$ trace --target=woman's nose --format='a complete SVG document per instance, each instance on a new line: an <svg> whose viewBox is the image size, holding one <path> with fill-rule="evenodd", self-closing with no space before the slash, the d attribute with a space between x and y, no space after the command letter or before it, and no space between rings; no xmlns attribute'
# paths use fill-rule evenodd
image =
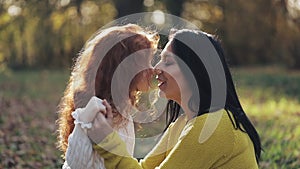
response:
<svg viewBox="0 0 300 169"><path fill-rule="evenodd" d="M162 72L162 70L158 69L154 69L154 74L157 75L161 74Z"/></svg>

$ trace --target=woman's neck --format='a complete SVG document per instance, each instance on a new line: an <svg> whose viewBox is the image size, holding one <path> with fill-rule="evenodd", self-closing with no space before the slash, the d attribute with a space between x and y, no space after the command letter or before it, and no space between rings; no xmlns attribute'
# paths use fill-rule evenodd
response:
<svg viewBox="0 0 300 169"><path fill-rule="evenodd" d="M189 104L181 104L181 106L184 112L187 117L188 120L190 120L194 118L197 114L195 112L191 111L188 105Z"/></svg>
<svg viewBox="0 0 300 169"><path fill-rule="evenodd" d="M198 114L196 113L191 110L190 111L189 105L189 103L188 105L190 99L192 95L192 93L190 92L186 92L181 98L177 100L177 102L181 107L186 115L188 120L190 120L196 116Z"/></svg>

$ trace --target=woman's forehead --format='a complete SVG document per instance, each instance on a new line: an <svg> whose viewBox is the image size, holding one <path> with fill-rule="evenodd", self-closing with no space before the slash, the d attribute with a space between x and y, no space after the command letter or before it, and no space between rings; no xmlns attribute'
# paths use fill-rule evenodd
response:
<svg viewBox="0 0 300 169"><path fill-rule="evenodd" d="M170 50L166 50L161 53L161 58L164 59L168 58L172 58L176 55Z"/></svg>

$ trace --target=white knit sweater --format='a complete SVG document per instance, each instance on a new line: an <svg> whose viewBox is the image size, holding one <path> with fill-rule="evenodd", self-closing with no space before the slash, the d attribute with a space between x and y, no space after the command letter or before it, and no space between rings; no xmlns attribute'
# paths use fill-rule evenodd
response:
<svg viewBox="0 0 300 169"><path fill-rule="evenodd" d="M70 135L68 139L68 146L66 154L66 160L61 168L66 169L105 169L103 157L102 159L93 149L92 143L85 132L84 129L81 128L80 124L75 124L75 127L73 131ZM135 141L135 137L133 120L131 118L125 127L117 129L116 129L122 139L126 143L128 152L132 155L133 155Z"/></svg>

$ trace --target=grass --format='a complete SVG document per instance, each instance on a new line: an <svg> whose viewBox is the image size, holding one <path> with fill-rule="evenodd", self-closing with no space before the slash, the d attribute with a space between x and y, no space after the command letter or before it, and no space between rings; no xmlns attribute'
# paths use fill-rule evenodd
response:
<svg viewBox="0 0 300 169"><path fill-rule="evenodd" d="M254 123L257 129L260 134L264 151L262 154L262 160L260 166L262 168L287 168L289 169L300 168L300 128L299 124L300 116L300 72L294 72L278 69L269 69L271 68L263 69L243 69L235 69L233 70L238 92L245 110L249 115L251 119Z"/></svg>
<svg viewBox="0 0 300 169"><path fill-rule="evenodd" d="M56 108L62 95L68 79L69 72L55 71L24 71L20 72L8 72L0 74L0 168L60 168L63 161L60 159L60 153L56 148L55 143L56 139L55 132L56 128L55 121L57 119ZM300 73L295 71L289 71L278 68L236 68L232 70L239 96L246 112L255 125L260 134L264 150L260 164L260 168L284 168L289 169L296 168L300 168L300 127L299 123L300 119Z"/></svg>
<svg viewBox="0 0 300 169"><path fill-rule="evenodd" d="M56 140L55 131L56 130L55 121L57 119L56 108L63 93L64 88L68 78L68 72L52 71L25 71L23 72L7 72L0 74L0 142L0 168L61 168L62 161L60 157L60 153L56 148L55 144Z"/></svg>

